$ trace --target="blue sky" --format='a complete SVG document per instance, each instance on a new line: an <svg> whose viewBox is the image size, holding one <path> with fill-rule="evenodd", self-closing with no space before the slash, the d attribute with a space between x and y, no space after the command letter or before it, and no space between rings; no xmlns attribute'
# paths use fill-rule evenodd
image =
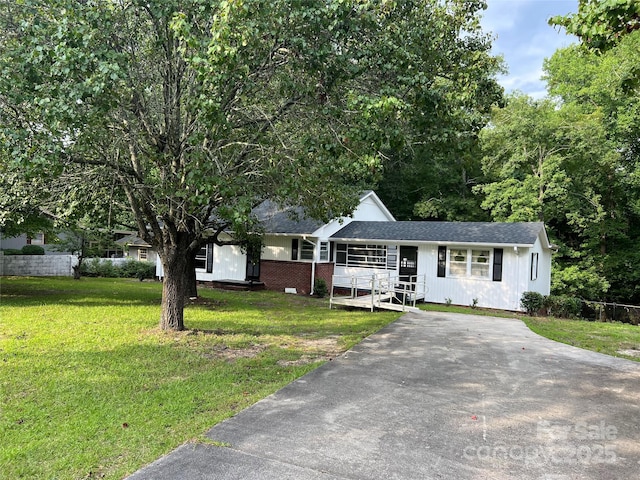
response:
<svg viewBox="0 0 640 480"><path fill-rule="evenodd" d="M540 78L542 74L543 60L549 57L559 48L565 47L577 41L575 37L567 35L561 30L549 26L547 22L550 17L560 14L575 13L578 7L578 0L487 0L488 8L484 13L482 24L485 31L493 34L493 53L503 55L509 69L508 75L499 77L500 84L509 92L519 90L535 98L541 98L546 94L544 82Z"/></svg>

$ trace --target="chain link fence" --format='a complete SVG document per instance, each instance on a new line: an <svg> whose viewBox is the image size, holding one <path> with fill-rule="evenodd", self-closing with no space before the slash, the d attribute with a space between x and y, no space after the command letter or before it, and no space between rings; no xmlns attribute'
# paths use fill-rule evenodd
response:
<svg viewBox="0 0 640 480"><path fill-rule="evenodd" d="M581 316L584 318L597 321L608 322L617 321L636 325L640 325L640 306L605 302L587 301L583 301Z"/></svg>

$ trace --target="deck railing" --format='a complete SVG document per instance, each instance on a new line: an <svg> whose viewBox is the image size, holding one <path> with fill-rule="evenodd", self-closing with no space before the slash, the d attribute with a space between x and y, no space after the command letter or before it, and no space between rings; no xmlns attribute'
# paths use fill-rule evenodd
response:
<svg viewBox="0 0 640 480"><path fill-rule="evenodd" d="M333 275L330 301L330 307L334 304L345 304L370 308L372 312L376 308L388 308L392 305L399 306L404 310L407 305L415 308L416 302L425 298L427 292L426 275L419 275L407 276L408 280L401 280L399 276L388 273L378 274L355 276L349 276Z"/></svg>

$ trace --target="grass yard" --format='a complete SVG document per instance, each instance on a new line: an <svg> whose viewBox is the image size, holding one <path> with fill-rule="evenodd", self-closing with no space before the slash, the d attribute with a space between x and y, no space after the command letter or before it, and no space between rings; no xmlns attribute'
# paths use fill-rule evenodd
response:
<svg viewBox="0 0 640 480"><path fill-rule="evenodd" d="M640 326L615 322L611 323L597 322L578 319L563 319L547 317L527 317L511 312L474 308L462 306L434 304L421 304L420 308L425 311L436 311L511 318L519 318L534 332L549 339L581 348L640 362Z"/></svg>
<svg viewBox="0 0 640 480"><path fill-rule="evenodd" d="M328 310L328 301L269 292L223 292L201 288L201 298L185 309L186 332L166 333L159 331L161 284L118 279L68 279L3 277L0 283L0 477L10 479L120 479L186 441L207 441L201 436L208 428L271 393L348 348L398 317L398 312Z"/></svg>
<svg viewBox="0 0 640 480"><path fill-rule="evenodd" d="M640 326L620 323L605 323L582 320L563 319L540 317L526 317L522 319L530 329L540 335L553 340L581 348L636 361L640 361Z"/></svg>

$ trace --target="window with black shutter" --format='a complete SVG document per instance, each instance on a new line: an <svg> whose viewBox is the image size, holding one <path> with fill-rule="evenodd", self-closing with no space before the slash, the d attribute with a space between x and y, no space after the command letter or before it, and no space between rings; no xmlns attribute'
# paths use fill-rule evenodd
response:
<svg viewBox="0 0 640 480"><path fill-rule="evenodd" d="M446 275L447 248L446 246L438 246L438 258L437 277L445 277Z"/></svg>
<svg viewBox="0 0 640 480"><path fill-rule="evenodd" d="M503 253L503 248L494 248L493 267L493 281L502 281L502 275Z"/></svg>
<svg viewBox="0 0 640 480"><path fill-rule="evenodd" d="M299 240L297 239L292 239L291 259L292 260L298 260L298 256Z"/></svg>

